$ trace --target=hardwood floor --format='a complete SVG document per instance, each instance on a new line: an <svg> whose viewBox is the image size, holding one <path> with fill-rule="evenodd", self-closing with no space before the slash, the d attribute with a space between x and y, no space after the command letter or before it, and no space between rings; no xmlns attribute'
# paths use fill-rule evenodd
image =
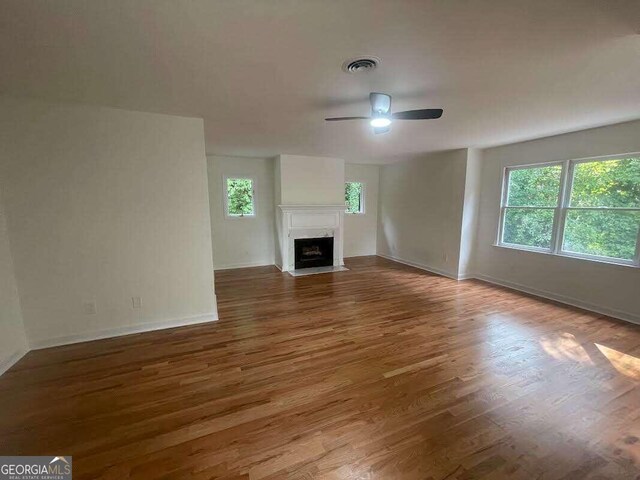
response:
<svg viewBox="0 0 640 480"><path fill-rule="evenodd" d="M458 282L375 257L348 260L349 272L294 278L269 266L215 273L221 321L211 324L179 328L31 352L0 379L0 454L73 455L74 478L199 478L472 479L640 479L640 327L475 281Z"/></svg>

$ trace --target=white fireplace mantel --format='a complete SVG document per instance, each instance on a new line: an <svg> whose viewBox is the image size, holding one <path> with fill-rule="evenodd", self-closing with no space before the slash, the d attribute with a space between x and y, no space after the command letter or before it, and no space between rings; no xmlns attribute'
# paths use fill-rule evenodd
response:
<svg viewBox="0 0 640 480"><path fill-rule="evenodd" d="M343 230L345 205L279 205L280 213L278 229L279 243L282 262L281 267L282 271L289 271L294 270L294 240L298 238L309 238L329 236L334 237L334 266L343 266Z"/></svg>

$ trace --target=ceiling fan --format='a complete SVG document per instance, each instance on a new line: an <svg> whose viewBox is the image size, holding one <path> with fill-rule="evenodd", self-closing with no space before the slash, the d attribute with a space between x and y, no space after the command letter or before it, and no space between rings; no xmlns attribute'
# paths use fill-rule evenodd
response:
<svg viewBox="0 0 640 480"><path fill-rule="evenodd" d="M425 109L413 110L391 113L391 96L386 94L372 92L369 96L371 107L371 115L368 117L363 116L343 117L326 118L325 121L362 120L369 120L375 134L385 133L390 131L390 126L393 120L420 120L437 119L442 116L443 109Z"/></svg>

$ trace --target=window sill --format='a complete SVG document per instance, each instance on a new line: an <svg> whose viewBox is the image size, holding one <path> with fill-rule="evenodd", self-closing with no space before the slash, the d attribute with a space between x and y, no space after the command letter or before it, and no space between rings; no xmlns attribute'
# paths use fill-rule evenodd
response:
<svg viewBox="0 0 640 480"><path fill-rule="evenodd" d="M226 217L224 218L232 220L241 219L255 219L256 217L256 215L255 214L251 215L228 215L228 214L224 216Z"/></svg>
<svg viewBox="0 0 640 480"><path fill-rule="evenodd" d="M630 263L611 261L606 259L583 256L578 254L575 255L567 253L555 253L549 250L521 247L513 245L508 245L495 243L491 246L510 250L521 251L531 253L537 253L552 256L572 259L582 261L592 262L610 265L620 267L624 267L637 269L640 266Z"/></svg>
<svg viewBox="0 0 640 480"><path fill-rule="evenodd" d="M358 216L362 216L365 215L365 212L345 212L346 215Z"/></svg>

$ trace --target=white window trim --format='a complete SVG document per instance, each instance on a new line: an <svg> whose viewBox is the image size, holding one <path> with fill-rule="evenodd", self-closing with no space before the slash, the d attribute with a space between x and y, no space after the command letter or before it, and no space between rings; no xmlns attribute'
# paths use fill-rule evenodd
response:
<svg viewBox="0 0 640 480"><path fill-rule="evenodd" d="M256 218L257 214L257 196L256 198L257 185L255 176L238 174L239 175L229 175L225 174L222 179L223 205L223 212L226 219L251 219ZM252 181L253 214L244 215L233 215L229 213L228 204L228 198L227 183L229 179L248 179Z"/></svg>
<svg viewBox="0 0 640 480"><path fill-rule="evenodd" d="M359 183L362 185L361 192L361 200L360 198L361 212L348 212L345 207L345 213L348 215L364 215L366 212L366 201L365 203L366 195L366 183L362 181L358 180L345 180L345 190L347 183Z"/></svg>
<svg viewBox="0 0 640 480"><path fill-rule="evenodd" d="M578 259L623 266L640 267L640 228L636 242L636 248L634 259L630 260L566 251L562 249L564 238L564 228L568 210L597 210L608 211L612 210L625 211L640 211L640 208L578 207L569 207L575 164L618 159L622 157L640 157L640 151L620 154L574 159L522 165L509 166L502 168L502 187L497 237L495 246L531 252L542 253ZM507 202L510 172L514 170L545 167L555 165L562 165L557 207L507 207ZM555 209L552 228L551 248L545 248L506 243L502 241L505 212L509 208Z"/></svg>

